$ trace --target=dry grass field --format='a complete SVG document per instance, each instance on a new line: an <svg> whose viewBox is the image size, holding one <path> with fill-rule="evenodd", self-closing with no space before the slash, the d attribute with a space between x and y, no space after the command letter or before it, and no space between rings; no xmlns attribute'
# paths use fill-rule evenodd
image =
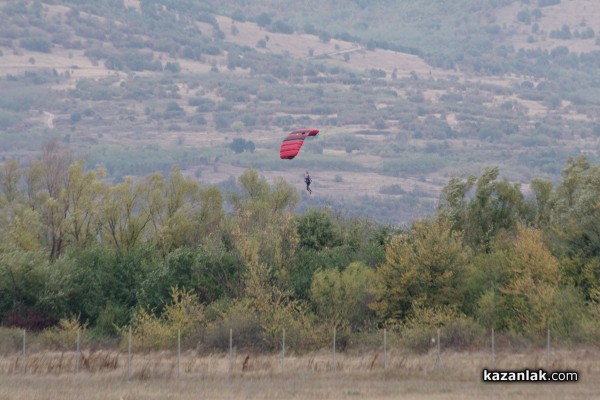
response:
<svg viewBox="0 0 600 400"><path fill-rule="evenodd" d="M192 353L182 354L178 374L176 356L171 353L158 353L133 356L130 377L127 366L127 355L108 352L83 353L80 372L75 374L75 354L42 352L28 356L28 372L23 376L19 355L5 356L0 361L0 399L62 399L66 400L85 399L342 399L350 398L373 399L478 399L482 398L519 399L596 399L600 390L600 353L596 350L570 350L552 351L549 365L545 351L531 351L523 354L511 353L497 353L495 365L496 369L542 368L549 371L573 369L579 373L579 383L508 384L482 383L482 368L490 366L490 355L483 352L442 353L442 368L435 369L435 354L416 355L393 352L388 353L388 369L384 370L383 355L375 351L362 354L337 354L334 372L331 353L323 352L300 356L287 356L283 363L279 355L259 355L240 353L233 357L231 368L228 355L197 356Z"/></svg>

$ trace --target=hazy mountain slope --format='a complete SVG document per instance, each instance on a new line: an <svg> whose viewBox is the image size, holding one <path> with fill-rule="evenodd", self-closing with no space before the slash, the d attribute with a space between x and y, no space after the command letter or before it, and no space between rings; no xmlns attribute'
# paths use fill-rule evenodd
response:
<svg viewBox="0 0 600 400"><path fill-rule="evenodd" d="M599 59L594 37L582 36L585 26L573 26L582 9L591 16L599 9L594 3L581 0L541 7L539 2L494 1L424 2L343 2L131 1L64 1L44 2L0 1L0 92L0 156L27 159L46 139L58 139L88 161L88 165L104 165L112 178L169 170L174 164L206 183L228 182L250 165L269 178L282 176L302 189L302 171L312 170L317 198L303 198L300 207L327 205L383 221L402 222L431 212L437 201L439 191L450 177L478 173L485 166L498 165L508 178L525 183L535 176L556 180L567 157L584 152L594 159L598 149L600 93ZM279 160L277 150L284 133L301 125L321 128L321 136L306 143L301 157L289 163ZM555 26L564 20L573 34L571 39L549 38ZM530 40L527 34L537 22L539 31ZM234 138L252 145L235 148ZM589 49L583 55L574 52L578 49Z"/></svg>
<svg viewBox="0 0 600 400"><path fill-rule="evenodd" d="M304 2L280 1L210 1L206 2L212 10L221 14L241 16L256 20L265 14L273 21L284 21L299 30L325 31L336 37L353 37L363 41L416 53L436 65L448 66L470 57L490 53L502 47L551 49L558 46L568 46L572 51L587 52L598 50L594 36L589 36L588 28L597 31L600 27L595 25L600 17L600 3L590 0L563 1L557 0L491 0L431 1L427 0L351 1L308 1ZM551 37L552 32L562 30L565 25L571 30L572 37L568 40Z"/></svg>

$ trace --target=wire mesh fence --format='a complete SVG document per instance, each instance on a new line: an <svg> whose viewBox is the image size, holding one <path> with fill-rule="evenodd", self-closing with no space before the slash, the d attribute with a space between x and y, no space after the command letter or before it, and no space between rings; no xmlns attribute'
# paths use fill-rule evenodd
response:
<svg viewBox="0 0 600 400"><path fill-rule="evenodd" d="M432 331L429 348L416 351L403 347L399 332L382 329L373 332L367 345L363 343L349 345L347 337L341 337L334 327L330 333L330 347L306 352L295 350L286 343L286 330L282 329L279 349L270 352L258 351L247 346L238 348L236 332L230 327L228 348L226 352L221 351L202 353L192 348L182 349L181 332L177 332L176 345L171 348L152 351L144 351L135 346L135 337L129 329L125 332L119 345L100 347L88 342L83 342L81 332L77 332L76 339L69 348L55 349L35 343L35 334L22 331L18 337L13 329L11 335L4 335L3 357L0 357L0 373L19 374L60 374L90 372L104 372L121 375L129 379L156 376L176 378L191 374L233 378L239 375L260 371L284 374L301 370L335 374L356 370L387 374L411 367L417 358L421 364L418 368L434 371L455 368L452 361L458 354L471 355L471 361L481 367L496 368L503 362L502 354L534 354L533 362L540 367L549 367L561 359L563 353L553 348L550 329L546 331L544 337L529 343L528 347L518 340L511 342L511 337L500 335L492 328L479 340L477 345L462 349L445 340L444 327Z"/></svg>

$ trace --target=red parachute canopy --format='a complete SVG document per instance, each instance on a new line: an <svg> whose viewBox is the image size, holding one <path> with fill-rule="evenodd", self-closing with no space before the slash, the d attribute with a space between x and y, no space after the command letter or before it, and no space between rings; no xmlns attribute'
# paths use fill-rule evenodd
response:
<svg viewBox="0 0 600 400"><path fill-rule="evenodd" d="M319 133L318 129L308 128L310 129L299 129L292 132L288 134L286 138L282 142L280 148L280 159L292 159L297 156L301 148L306 137L311 136L315 136Z"/></svg>

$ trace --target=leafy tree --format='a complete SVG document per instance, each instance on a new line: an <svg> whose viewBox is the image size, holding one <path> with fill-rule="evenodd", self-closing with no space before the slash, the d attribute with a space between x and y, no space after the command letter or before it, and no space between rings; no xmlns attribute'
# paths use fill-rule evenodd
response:
<svg viewBox="0 0 600 400"><path fill-rule="evenodd" d="M377 269L384 286L381 298L376 307L381 320L403 320L408 317L415 302L435 306L445 306L462 307L465 293L465 275L468 259L467 254L462 247L462 238L460 234L452 230L450 222L445 217L439 217L432 221L417 222L407 231L393 238L386 248L386 261Z"/></svg>
<svg viewBox="0 0 600 400"><path fill-rule="evenodd" d="M239 138L235 138L232 142L229 147L236 153L239 154L245 151L254 152L255 148L254 142L250 141L246 141L245 139Z"/></svg>
<svg viewBox="0 0 600 400"><path fill-rule="evenodd" d="M28 50L40 52L45 53L50 53L51 51L52 45L49 41L44 38L38 37L31 37L25 38L20 40L20 45L24 48Z"/></svg>
<svg viewBox="0 0 600 400"><path fill-rule="evenodd" d="M164 70L173 73L178 73L181 71L181 67L179 63L177 62L167 62L165 65Z"/></svg>
<svg viewBox="0 0 600 400"><path fill-rule="evenodd" d="M298 244L300 248L304 248L318 250L325 248L330 248L341 244L341 238L339 233L334 226L329 212L311 209L298 218L297 229L299 240Z"/></svg>
<svg viewBox="0 0 600 400"><path fill-rule="evenodd" d="M231 195L231 200L235 212L234 219L236 227L234 232L235 238L234 242L246 265L263 263L272 267L281 280L288 281L288 262L293 256L297 240L295 232L293 214L298 198L297 191L281 178L276 179L271 186L254 170L248 169L239 177L240 191Z"/></svg>
<svg viewBox="0 0 600 400"><path fill-rule="evenodd" d="M152 212L152 229L155 235L152 241L158 244L164 256L177 248L185 246L194 246L206 241L210 236L218 234L220 221L224 216L222 195L216 187L201 188L194 179L184 177L178 167L173 167L167 181L161 184L159 189L161 194L153 193L157 198L152 201L156 208Z"/></svg>
<svg viewBox="0 0 600 400"><path fill-rule="evenodd" d="M543 242L540 231L530 228L518 226L514 246L514 251L510 252L507 257L509 278L506 286L501 289L502 294L506 297L506 306L510 308L511 314L510 326L520 331L536 336L542 335L549 326L552 309L552 303L557 293L560 277L558 260L553 256Z"/></svg>
<svg viewBox="0 0 600 400"><path fill-rule="evenodd" d="M261 27L266 27L271 24L272 20L269 14L265 13L261 13L256 19L256 23Z"/></svg>
<svg viewBox="0 0 600 400"><path fill-rule="evenodd" d="M5 162L4 164L0 165L0 193L2 196L2 200L0 201L0 205L3 205L17 201L23 201L22 194L23 196L23 191L19 184L19 180L21 179L22 171L17 161L13 159Z"/></svg>
<svg viewBox="0 0 600 400"><path fill-rule="evenodd" d="M280 20L276 20L273 24L271 28L272 31L286 34L290 34L294 33L294 29L292 26L285 22Z"/></svg>
<svg viewBox="0 0 600 400"><path fill-rule="evenodd" d="M378 279L374 270L359 262L353 262L341 272L337 269L323 269L316 272L313 278L310 291L312 302L315 306L319 315L334 326L349 326L352 330L356 330L373 325L376 316L369 306L376 300L380 291Z"/></svg>
<svg viewBox="0 0 600 400"><path fill-rule="evenodd" d="M547 227L550 221L552 209L551 199L553 186L551 182L544 180L535 178L530 183L530 187L532 192L532 196L529 200L529 206L533 215L531 217L534 224L538 227Z"/></svg>
<svg viewBox="0 0 600 400"><path fill-rule="evenodd" d="M561 259L565 276L567 280L582 290L588 300L597 298L595 294L600 289L600 271L597 266L600 259L600 236L597 231L597 227L600 220L599 203L599 189L597 183L600 178L600 167L590 165L586 157L582 156L576 159L570 158L562 173L563 178L553 193L551 201L552 207L550 236L553 247Z"/></svg>
<svg viewBox="0 0 600 400"><path fill-rule="evenodd" d="M14 326L37 331L45 328L53 324L64 310L55 303L57 292L53 290L52 270L48 261L41 252L34 252L15 249L4 249L0 253L0 318L5 326Z"/></svg>
<svg viewBox="0 0 600 400"><path fill-rule="evenodd" d="M165 119L169 119L183 116L185 115L185 111L176 102L172 101L171 101L167 103L166 108L164 113L164 117Z"/></svg>
<svg viewBox="0 0 600 400"><path fill-rule="evenodd" d="M55 260L59 258L68 242L68 226L73 212L77 212L79 207L85 207L74 202L85 197L83 192L87 190L93 190L94 185L89 185L97 176L93 173L87 176L87 182L82 182L83 176L82 172L83 164L79 163L71 168L71 153L61 148L55 140L44 144L41 159L33 161L25 173L28 201L31 208L39 213L48 242L50 259Z"/></svg>
<svg viewBox="0 0 600 400"><path fill-rule="evenodd" d="M140 243L145 233L155 227L153 218L158 214L163 199L161 195L163 184L162 176L156 174L145 178L141 181L136 183L132 177L126 177L123 182L109 188L101 202L100 219L106 239L118 250L124 251Z"/></svg>
<svg viewBox="0 0 600 400"><path fill-rule="evenodd" d="M142 349L148 350L149 349L154 350L172 347L177 341L179 332L184 340L196 331L204 320L204 311L202 306L198 302L197 298L193 292L175 287L171 288L170 301L165 307L163 313L159 316L154 315L153 310L149 310L145 308L139 308L134 315L132 321L132 331L135 338L134 343Z"/></svg>
<svg viewBox="0 0 600 400"><path fill-rule="evenodd" d="M463 232L465 242L474 248L488 251L492 240L499 233L505 231L513 231L517 223L522 220L526 220L529 214L519 184L511 184L505 179L498 182L499 171L497 167L485 169L481 176L477 178L472 176L463 181L456 178L451 179L447 186L442 190L441 210L448 215L452 224L452 229L459 232Z"/></svg>

